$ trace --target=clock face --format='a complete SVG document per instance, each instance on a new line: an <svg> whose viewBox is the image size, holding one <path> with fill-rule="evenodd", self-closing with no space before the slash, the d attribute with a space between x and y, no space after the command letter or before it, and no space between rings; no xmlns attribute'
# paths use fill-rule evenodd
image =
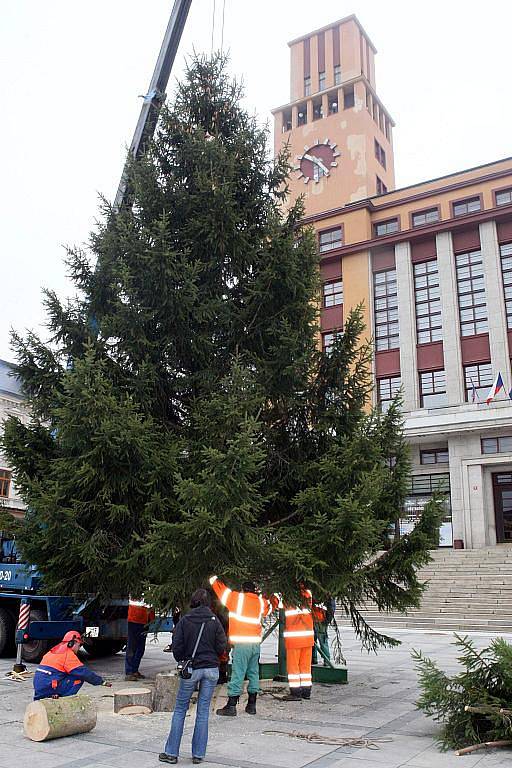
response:
<svg viewBox="0 0 512 768"><path fill-rule="evenodd" d="M331 142L326 138L322 143L317 139L313 145L304 147L304 154L295 156L298 163L293 169L298 172L298 178L303 180L306 185L311 180L317 184L321 178L330 176L333 169L337 167L337 159L340 154L336 149L336 144Z"/></svg>

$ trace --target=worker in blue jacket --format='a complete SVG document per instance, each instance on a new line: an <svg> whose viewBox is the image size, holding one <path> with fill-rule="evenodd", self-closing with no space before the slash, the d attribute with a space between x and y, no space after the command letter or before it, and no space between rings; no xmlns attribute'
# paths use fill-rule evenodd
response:
<svg viewBox="0 0 512 768"><path fill-rule="evenodd" d="M76 695L85 681L93 685L102 685L111 687L111 683L106 682L103 678L82 664L76 655L81 645L82 639L78 631L70 631L65 634L61 642L44 655L34 675L34 700L46 698L56 698Z"/></svg>

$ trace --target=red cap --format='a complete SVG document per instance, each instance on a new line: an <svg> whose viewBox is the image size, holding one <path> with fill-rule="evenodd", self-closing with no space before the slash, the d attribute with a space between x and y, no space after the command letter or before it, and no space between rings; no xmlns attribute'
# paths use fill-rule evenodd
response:
<svg viewBox="0 0 512 768"><path fill-rule="evenodd" d="M62 639L62 642L69 642L73 640L76 640L81 641L81 634L77 631L68 631L64 636Z"/></svg>

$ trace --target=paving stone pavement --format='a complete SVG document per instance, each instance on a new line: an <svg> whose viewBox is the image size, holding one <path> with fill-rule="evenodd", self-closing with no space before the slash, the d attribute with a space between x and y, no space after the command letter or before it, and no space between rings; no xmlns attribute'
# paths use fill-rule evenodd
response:
<svg viewBox="0 0 512 768"><path fill-rule="evenodd" d="M441 753L435 744L437 725L415 709L417 691L416 676L410 654L413 647L436 659L447 672L456 669L456 654L451 644L452 634L402 630L394 634L403 642L401 646L370 655L362 651L352 632L344 629L344 650L348 666L349 684L342 686L315 685L311 702L284 703L275 698L274 683L265 683L268 691L258 698L258 716L245 715L243 699L237 719L210 717L210 735L205 766L209 768L402 768L449 768L459 765L463 768L512 768L512 750L495 750L458 758L452 753ZM144 716L117 716L112 713L113 691L124 686L124 654L87 663L114 684L112 690L85 685L83 689L98 702L98 724L92 732L49 742L34 743L24 737L22 731L23 712L32 695L32 682L14 683L3 676L12 667L13 659L0 659L0 768L155 768L169 730L170 714L160 713ZM171 657L161 651L170 639L163 633L156 644L149 643L141 668L151 683L157 673L174 667ZM285 735L292 731L339 737L364 737L375 740L378 750L311 743ZM186 723L180 765L191 765L190 748L193 720L191 716ZM275 660L275 640L271 637L263 646L262 657L267 660ZM211 708L224 704L225 689L219 688ZM480 648L489 643L490 635L474 634Z"/></svg>

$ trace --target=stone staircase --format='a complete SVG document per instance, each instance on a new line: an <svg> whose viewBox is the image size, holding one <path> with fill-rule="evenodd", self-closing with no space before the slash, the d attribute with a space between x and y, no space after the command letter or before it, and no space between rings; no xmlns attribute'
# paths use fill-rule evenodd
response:
<svg viewBox="0 0 512 768"><path fill-rule="evenodd" d="M434 551L431 563L420 571L420 579L428 582L419 609L411 609L404 614L379 612L373 604L368 604L363 611L364 616L373 627L468 631L512 633L512 545L499 545L495 547L475 550L461 550L441 549ZM346 624L346 618L339 623Z"/></svg>

